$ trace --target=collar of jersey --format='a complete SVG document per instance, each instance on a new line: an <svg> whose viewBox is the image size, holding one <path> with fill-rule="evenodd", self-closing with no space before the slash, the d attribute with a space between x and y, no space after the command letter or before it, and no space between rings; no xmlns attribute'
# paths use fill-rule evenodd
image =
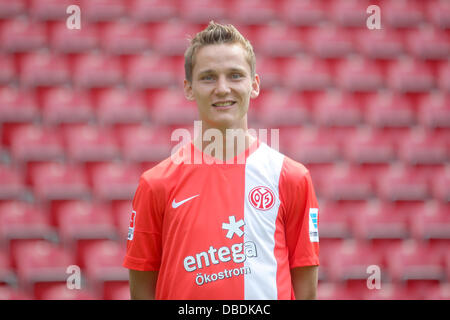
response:
<svg viewBox="0 0 450 320"><path fill-rule="evenodd" d="M256 140L244 151L240 154L234 157L232 161L229 159L229 163L225 162L221 162L214 157L203 152L194 146L193 140L190 143L192 159L194 159L196 152L198 159L207 159L208 163L214 162L210 165L215 166L220 166L225 167L245 164L246 161L249 156L258 149L260 145L260 141L256 137ZM239 164L237 159L242 159L242 157L245 157L245 161L241 160Z"/></svg>

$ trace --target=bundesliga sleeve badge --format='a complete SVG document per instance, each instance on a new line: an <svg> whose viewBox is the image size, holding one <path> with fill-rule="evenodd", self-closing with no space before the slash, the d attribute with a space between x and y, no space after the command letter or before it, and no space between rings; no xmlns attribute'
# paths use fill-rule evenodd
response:
<svg viewBox="0 0 450 320"><path fill-rule="evenodd" d="M310 241L313 242L319 242L318 223L318 208L310 208L309 211L309 233Z"/></svg>

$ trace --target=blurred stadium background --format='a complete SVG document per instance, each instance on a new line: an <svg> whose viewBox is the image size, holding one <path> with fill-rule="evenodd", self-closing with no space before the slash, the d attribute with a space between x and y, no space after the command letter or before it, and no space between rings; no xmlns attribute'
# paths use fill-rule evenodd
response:
<svg viewBox="0 0 450 320"><path fill-rule="evenodd" d="M318 295L320 299L450 299L450 176L449 157L450 135L450 65L449 61L450 1L428 0L353 1L349 0L230 0L0 0L0 299L129 299L128 274L122 265L132 198L141 173L169 155L176 142L170 142L170 133L176 127L192 127L196 114L195 106L184 99L181 88L184 75L183 56L188 36L204 28L210 20L234 24L253 43L257 57L257 71L262 77L262 94L250 104L250 128L280 128L280 151L305 164L311 171L320 205L321 264ZM69 290L66 286L68 265L80 265L82 278L81 290ZM75 3L81 7L81 30L68 30L66 7ZM366 8L372 4L380 5L382 30L368 30ZM378 265L381 271L381 290L369 290L366 285L368 265Z"/></svg>

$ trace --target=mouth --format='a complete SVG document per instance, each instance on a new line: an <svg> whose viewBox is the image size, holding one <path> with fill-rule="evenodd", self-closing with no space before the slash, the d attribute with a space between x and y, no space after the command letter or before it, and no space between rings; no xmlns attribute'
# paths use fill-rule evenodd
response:
<svg viewBox="0 0 450 320"><path fill-rule="evenodd" d="M228 108L232 106L236 103L236 101L232 101L230 100L228 101L223 101L217 102L212 104L213 107L218 108Z"/></svg>

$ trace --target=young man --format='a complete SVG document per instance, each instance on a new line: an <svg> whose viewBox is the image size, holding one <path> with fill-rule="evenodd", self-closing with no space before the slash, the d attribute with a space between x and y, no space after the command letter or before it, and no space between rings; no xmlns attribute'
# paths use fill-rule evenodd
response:
<svg viewBox="0 0 450 320"><path fill-rule="evenodd" d="M255 71L255 58L251 44L231 25L225 26L211 22L208 27L193 38L185 54L185 72L184 91L187 99L196 101L202 126L202 135L178 150L176 156L184 161L173 162L173 157L166 159L142 175L134 199L124 266L130 269L131 299L316 299L318 255L318 205L309 173L304 166L282 155L248 133L247 116L250 99L258 97L260 80ZM202 138L210 129L219 134L221 148L210 149ZM235 145L225 138L230 129L245 143ZM200 164L190 161L196 157L204 161Z"/></svg>

